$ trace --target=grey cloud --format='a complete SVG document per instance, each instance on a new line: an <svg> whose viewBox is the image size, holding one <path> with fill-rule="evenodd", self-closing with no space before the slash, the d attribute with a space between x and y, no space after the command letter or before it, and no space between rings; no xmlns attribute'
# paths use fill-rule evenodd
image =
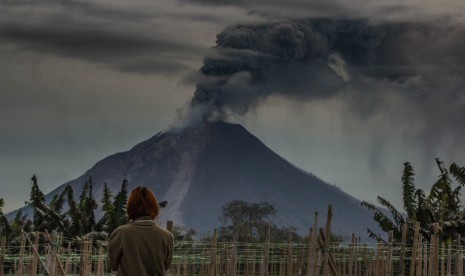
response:
<svg viewBox="0 0 465 276"><path fill-rule="evenodd" d="M447 2L447 4L431 0L416 0L408 1L396 0L377 2L362 0L350 0L342 1L336 0L318 1L296 0L285 1L275 0L252 0L248 1L242 0L235 1L227 0L181 0L190 3L195 3L199 5L210 6L231 6L241 8L251 13L258 14L265 17L274 19L307 18L326 17L343 19L352 18L366 18L375 21L389 20L394 22L403 21L428 22L447 19L447 20L464 22L465 18L461 12L465 7L465 3L460 0L452 0Z"/></svg>
<svg viewBox="0 0 465 276"><path fill-rule="evenodd" d="M141 21L150 18L151 14L148 12L143 10L125 9L120 9L110 6L104 6L97 3L99 2L81 1L77 1L73 0L69 1L41 0L5 0L0 2L0 6L4 11L8 9L15 12L21 12L26 9L38 12L38 9L43 9L41 13L47 13L52 16L46 19L49 21L59 20L62 24L64 19L69 20L71 15L82 15L86 17L94 17L100 19L104 18L122 20L134 20Z"/></svg>
<svg viewBox="0 0 465 276"><path fill-rule="evenodd" d="M200 53L200 47L190 46L148 37L140 36L128 33L86 28L77 28L45 26L36 27L25 25L17 25L13 26L0 26L0 41L13 43L22 48L50 54L86 60L94 62L103 62L112 65L124 71L147 72L168 71L166 72L185 70L187 67L179 62L174 57L171 61L162 57L167 55L180 56L187 56L187 53ZM145 61L138 66L133 59L142 59L143 56Z"/></svg>
<svg viewBox="0 0 465 276"><path fill-rule="evenodd" d="M412 131L425 147L433 148L447 139L456 146L465 138L465 127L458 122L465 117L465 97L462 89L465 85L462 77L465 73L465 53L461 50L465 45L465 26L461 24L440 24L379 22L375 23L365 20L310 19L306 20L288 20L265 24L232 26L217 35L216 54L205 58L192 102L197 111L202 106L204 120L220 120L231 116L244 115L273 95L303 101L330 99L338 95L348 107L347 120L354 118L359 122L367 121L380 112L386 112L388 105L390 112L403 112L406 107L416 116L402 118L408 126L399 131ZM396 97L402 101L403 105L395 106ZM386 123L395 126L395 122L386 117Z"/></svg>
<svg viewBox="0 0 465 276"><path fill-rule="evenodd" d="M21 0L19 1L1 1L0 8L5 8L0 13L4 15L0 23L0 41L4 45L12 45L17 49L23 49L50 55L57 55L75 59L104 64L124 72L139 73L172 74L190 70L188 63L204 54L206 48L191 41L187 41L175 35L165 35L152 20L159 20L164 15L138 8L130 8L126 10L87 1L57 1L41 0L35 1Z"/></svg>

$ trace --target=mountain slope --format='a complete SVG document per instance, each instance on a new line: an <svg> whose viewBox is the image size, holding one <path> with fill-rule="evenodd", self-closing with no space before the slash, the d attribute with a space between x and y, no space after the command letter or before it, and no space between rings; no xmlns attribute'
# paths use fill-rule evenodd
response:
<svg viewBox="0 0 465 276"><path fill-rule="evenodd" d="M313 212L318 211L324 218L328 204L333 204L333 232L347 235L354 234L365 236L367 226L376 229L368 212L360 206L360 202L337 188L324 182L313 175L297 168L272 151L240 125L218 122L212 124L180 131L160 133L125 152L114 154L100 161L80 177L62 185L47 195L48 198L64 189L69 184L74 188L75 195L79 195L86 180L91 176L94 184L95 198L100 201L103 191L103 185L106 181L115 195L125 177L129 180L129 189L141 185L150 187L159 199L168 201L168 207L162 210L160 220L172 220L177 224L181 224L195 229L200 233L210 232L219 225L218 218L221 214L221 207L227 202L238 199L250 202L268 201L278 210L273 222L281 226L295 226L300 234L306 234L313 221Z"/></svg>

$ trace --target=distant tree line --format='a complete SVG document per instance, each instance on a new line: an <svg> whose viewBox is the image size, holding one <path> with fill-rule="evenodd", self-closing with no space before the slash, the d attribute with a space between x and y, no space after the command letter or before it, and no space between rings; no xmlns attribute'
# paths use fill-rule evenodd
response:
<svg viewBox="0 0 465 276"><path fill-rule="evenodd" d="M126 179L122 182L120 190L114 198L106 182L104 186L103 196L100 200L102 207L102 217L97 221L95 212L99 205L93 195L93 187L92 176L86 181L78 200L75 199L73 188L69 185L60 193L55 194L49 203L46 201L45 196L39 187L37 177L34 175L31 179L32 184L31 188L30 199L26 202L33 210L32 218L30 218L20 210L18 210L14 219L9 221L3 212L4 200L0 198L0 236L6 236L10 242L17 241L22 231L26 232L39 231L53 231L62 232L65 237L72 238L78 238L88 235L100 236L100 238L106 238L108 234L121 225L127 222L127 218L125 209L128 195L128 182Z"/></svg>
<svg viewBox="0 0 465 276"><path fill-rule="evenodd" d="M10 243L19 243L19 238L22 232L45 231L54 231L63 233L64 237L76 239L91 235L93 239L107 239L109 234L120 225L127 223L126 207L128 195L128 181L124 179L118 193L113 196L107 183L104 183L103 195L100 200L102 215L98 220L95 213L99 205L93 194L93 181L91 177L85 182L81 193L77 199L72 188L69 184L61 193L56 193L48 203L45 196L39 187L37 176L32 176L30 198L26 203L33 209L32 218L18 210L14 219L9 222L2 210L4 203L3 199L0 199L0 236L6 236ZM309 236L302 236L297 233L297 229L293 227L279 227L272 223L272 218L277 212L273 205L267 202L253 203L236 200L225 204L222 208L222 214L219 218L221 225L218 230L219 241L231 241L236 238L240 242L264 242L269 228L272 242L283 242L288 240L290 235L294 242L305 241ZM192 241L197 233L194 229L182 226L175 225L173 232L176 240ZM335 242L342 241L342 237L334 235L330 239ZM195 238L206 240L211 239L211 236ZM167 202L163 202L159 205L164 206Z"/></svg>

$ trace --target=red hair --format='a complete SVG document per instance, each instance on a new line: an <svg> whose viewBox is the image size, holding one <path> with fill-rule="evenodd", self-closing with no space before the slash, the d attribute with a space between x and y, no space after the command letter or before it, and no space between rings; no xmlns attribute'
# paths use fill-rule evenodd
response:
<svg viewBox="0 0 465 276"><path fill-rule="evenodd" d="M159 210L159 206L157 201L152 191L145 187L139 186L133 189L129 197L126 209L128 216L129 220L134 220L140 217L146 216L150 216L152 220L158 216Z"/></svg>

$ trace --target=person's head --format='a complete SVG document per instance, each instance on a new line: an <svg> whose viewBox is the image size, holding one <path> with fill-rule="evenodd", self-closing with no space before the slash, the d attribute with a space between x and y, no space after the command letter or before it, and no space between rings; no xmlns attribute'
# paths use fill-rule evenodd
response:
<svg viewBox="0 0 465 276"><path fill-rule="evenodd" d="M150 216L153 220L158 216L159 210L159 206L157 201L152 191L145 187L139 186L133 189L128 199L126 210L130 220L134 220L137 218L145 216Z"/></svg>

